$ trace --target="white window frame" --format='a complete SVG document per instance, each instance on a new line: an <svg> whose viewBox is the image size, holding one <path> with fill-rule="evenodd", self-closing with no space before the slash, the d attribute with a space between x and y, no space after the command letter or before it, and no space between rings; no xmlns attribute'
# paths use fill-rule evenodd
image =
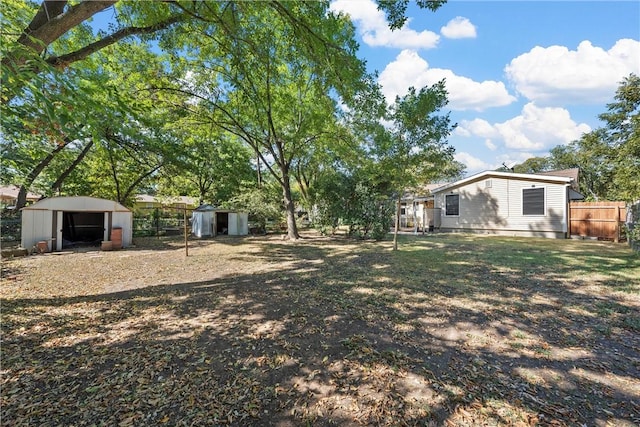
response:
<svg viewBox="0 0 640 427"><path fill-rule="evenodd" d="M547 188L544 186L533 186L531 187L526 187L522 188L521 211L523 216L530 217L541 217L546 216L547 212ZM537 213L525 213L524 208L524 194L526 190L539 190L543 190L543 210L541 214Z"/></svg>
<svg viewBox="0 0 640 427"><path fill-rule="evenodd" d="M458 193L454 193L452 194L445 194L444 197L444 204L443 208L445 216L448 217L459 217L460 209L460 194ZM447 211L447 197L449 197L450 196L457 196L458 203L458 214L452 215L448 214Z"/></svg>

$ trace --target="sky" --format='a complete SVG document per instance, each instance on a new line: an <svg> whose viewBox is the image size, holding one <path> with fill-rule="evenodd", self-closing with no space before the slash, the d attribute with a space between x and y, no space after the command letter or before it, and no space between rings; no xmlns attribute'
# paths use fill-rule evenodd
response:
<svg viewBox="0 0 640 427"><path fill-rule="evenodd" d="M372 0L333 0L331 10L348 14L356 27L360 57L367 62L368 72L378 71L378 81L388 102L406 93L409 87L421 88L445 79L450 101L443 113L449 112L452 122L458 125L447 141L456 149L455 159L466 165L466 175L498 168L504 164L510 167L529 158L547 155L551 148L577 140L583 134L604 125L597 116L607 111L607 104L612 102L620 82L631 73L640 74L640 1L471 1L451 0L435 12L419 9L412 1L407 14L409 18L402 30L390 31L384 15Z"/></svg>

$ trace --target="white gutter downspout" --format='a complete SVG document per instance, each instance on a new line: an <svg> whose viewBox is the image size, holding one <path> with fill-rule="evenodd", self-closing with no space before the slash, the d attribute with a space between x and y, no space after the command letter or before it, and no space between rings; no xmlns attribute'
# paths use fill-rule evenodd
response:
<svg viewBox="0 0 640 427"><path fill-rule="evenodd" d="M563 225L563 231L565 235L565 238L570 238L569 233L569 223L570 219L569 217L570 213L569 196L570 188L570 184L565 184L565 202L564 200L565 211Z"/></svg>

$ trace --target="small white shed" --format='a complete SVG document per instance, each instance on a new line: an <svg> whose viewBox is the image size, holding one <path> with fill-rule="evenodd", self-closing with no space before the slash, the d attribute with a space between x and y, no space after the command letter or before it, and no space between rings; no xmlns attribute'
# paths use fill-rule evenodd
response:
<svg viewBox="0 0 640 427"><path fill-rule="evenodd" d="M72 197L57 197L47 198L22 209L22 232L21 243L24 248L30 248L42 241L47 241L49 250L59 251L78 245L94 244L99 246L101 241L110 240L112 228L122 228L122 247L129 247L132 242L132 212L121 204L113 201L91 197L81 196Z"/></svg>

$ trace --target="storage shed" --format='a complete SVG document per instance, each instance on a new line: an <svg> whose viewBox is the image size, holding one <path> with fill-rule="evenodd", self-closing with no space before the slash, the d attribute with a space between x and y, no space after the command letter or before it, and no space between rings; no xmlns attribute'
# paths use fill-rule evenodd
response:
<svg viewBox="0 0 640 427"><path fill-rule="evenodd" d="M248 213L216 208L210 205L202 205L193 211L191 219L191 226L192 234L196 237L205 237L221 235L241 236L248 235Z"/></svg>
<svg viewBox="0 0 640 427"><path fill-rule="evenodd" d="M81 196L73 197L55 197L42 200L22 209L22 230L21 243L24 248L31 248L40 242L46 241L48 250L58 251L80 245L94 245L99 246L101 241L111 240L112 230L120 228L122 232L122 247L131 246L132 240L132 212L121 204L113 201L91 197Z"/></svg>

